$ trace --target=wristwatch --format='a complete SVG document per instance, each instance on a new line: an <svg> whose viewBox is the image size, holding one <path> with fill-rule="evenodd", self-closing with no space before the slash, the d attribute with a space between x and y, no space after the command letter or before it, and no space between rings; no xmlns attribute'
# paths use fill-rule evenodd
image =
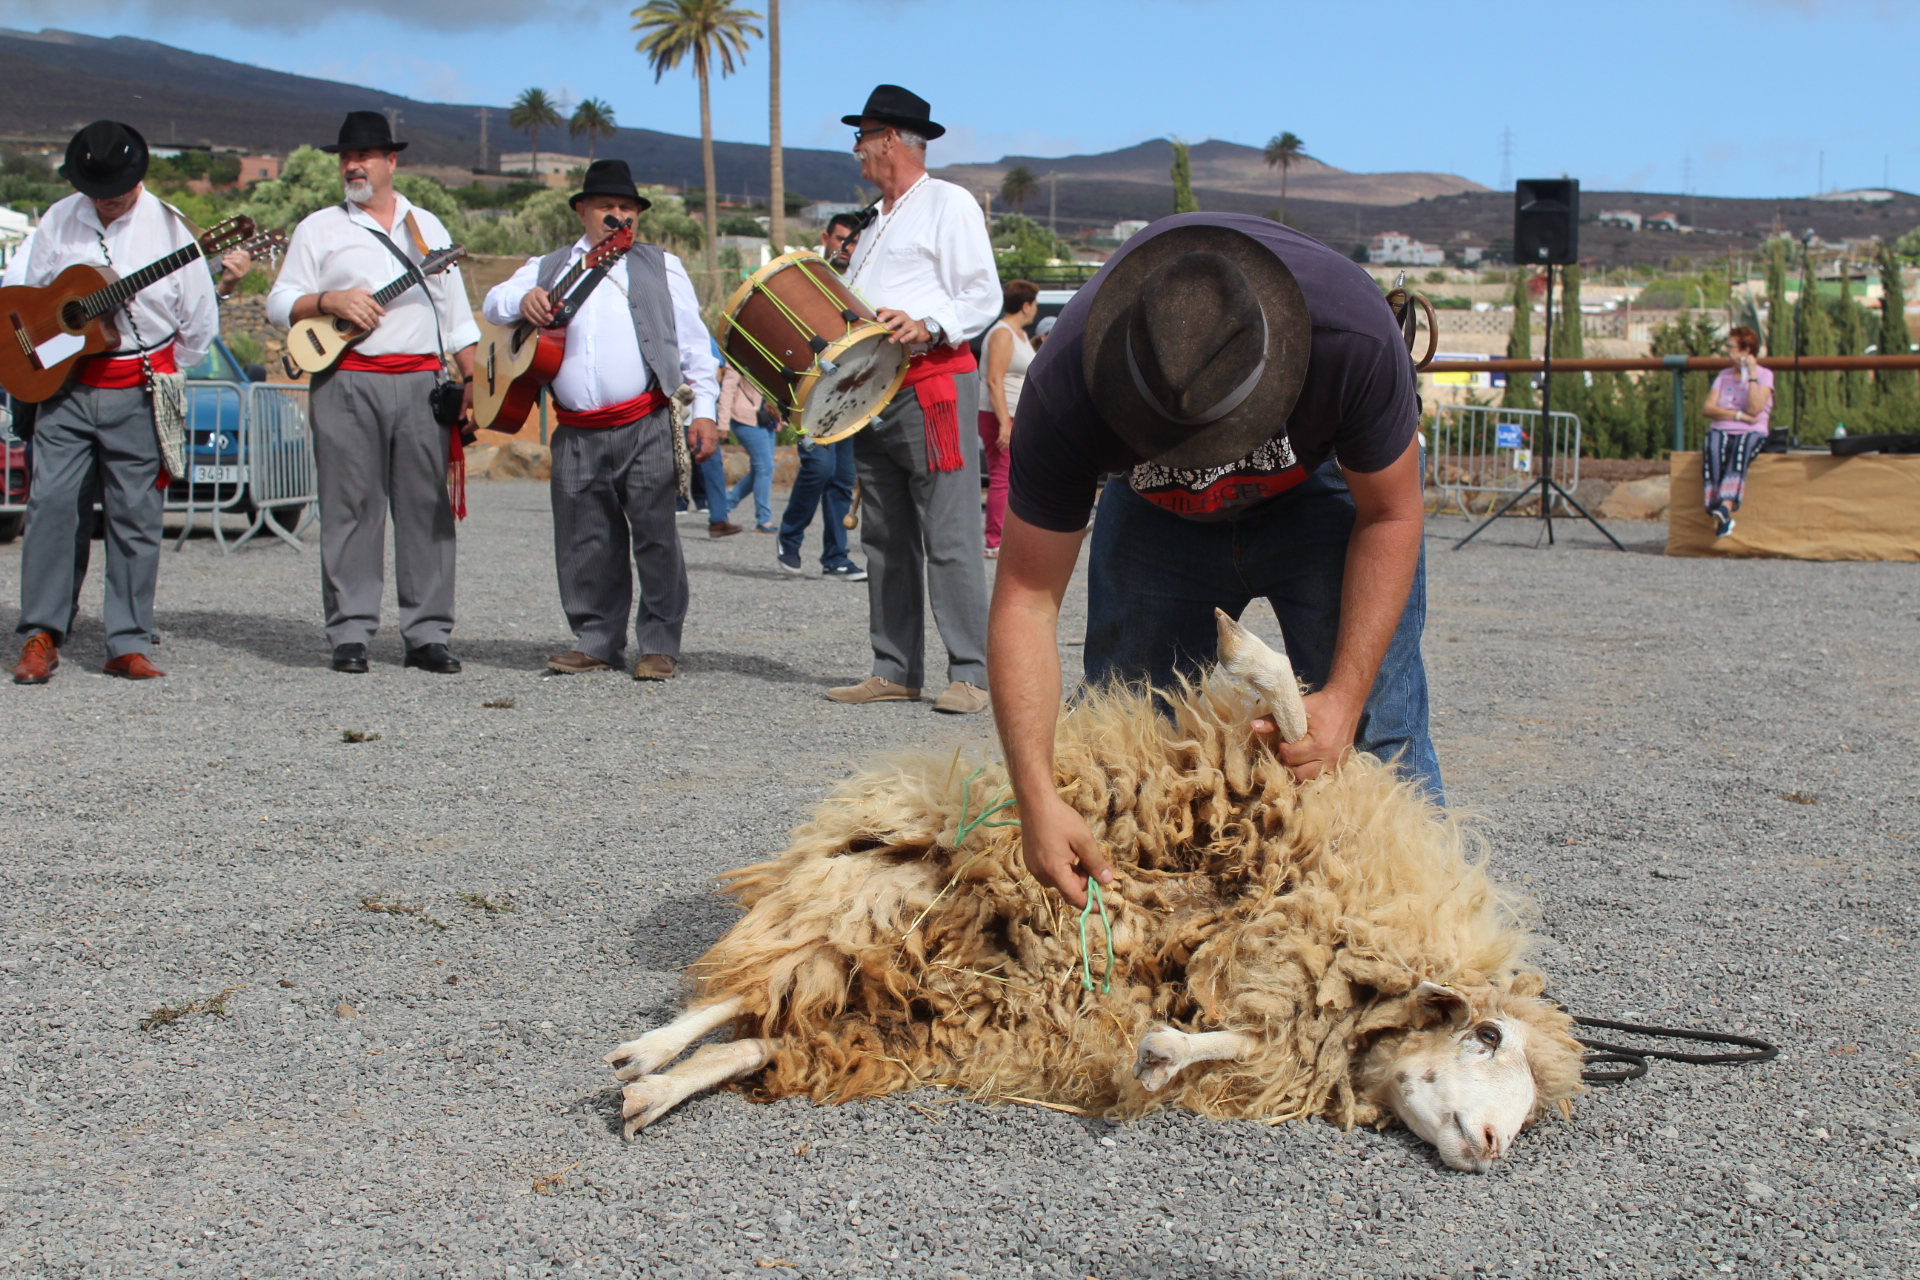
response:
<svg viewBox="0 0 1920 1280"><path fill-rule="evenodd" d="M930 344L936 346L945 345L947 341L944 330L938 321L928 316L919 322L928 330Z"/></svg>

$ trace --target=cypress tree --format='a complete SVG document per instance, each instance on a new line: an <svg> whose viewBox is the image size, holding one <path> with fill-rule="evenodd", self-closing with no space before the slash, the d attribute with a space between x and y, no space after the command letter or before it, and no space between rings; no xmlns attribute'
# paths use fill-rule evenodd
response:
<svg viewBox="0 0 1920 1280"><path fill-rule="evenodd" d="M1803 443L1822 443L1831 437L1834 426L1842 417L1836 404L1835 374L1827 373L1807 373L1799 375L1803 384L1800 416L1794 427ZM1807 254L1800 279L1801 297L1796 309L1801 317L1797 355L1808 356L1836 354L1831 312L1820 299L1811 256ZM1784 391L1788 404L1792 403L1793 390L1791 376Z"/></svg>
<svg viewBox="0 0 1920 1280"><path fill-rule="evenodd" d="M1516 269L1512 295L1513 315L1506 355L1510 359L1531 359L1531 298L1525 269ZM1506 407L1520 409L1536 409L1538 405L1531 374L1511 373L1507 375L1502 404Z"/></svg>
<svg viewBox="0 0 1920 1280"><path fill-rule="evenodd" d="M1581 320L1580 301L1581 272L1579 266L1568 266L1561 269L1562 286L1560 314L1556 318L1553 337L1553 354L1555 359L1576 359L1584 356L1584 337ZM1583 428L1588 408L1587 379L1583 373L1557 373L1553 375L1552 401L1555 412L1567 412L1581 417Z"/></svg>
<svg viewBox="0 0 1920 1280"><path fill-rule="evenodd" d="M1913 345L1905 314L1906 307L1899 263L1890 245L1883 242L1878 250L1878 266L1883 295L1879 329L1878 347L1881 354L1909 354ZM1899 431L1901 423L1911 423L1916 405L1916 376L1913 370L1882 370L1877 375L1877 395L1884 425Z"/></svg>
<svg viewBox="0 0 1920 1280"><path fill-rule="evenodd" d="M1189 147L1184 142L1173 140L1173 160L1171 173L1174 190L1175 214L1197 212L1200 208L1192 189Z"/></svg>
<svg viewBox="0 0 1920 1280"><path fill-rule="evenodd" d="M1787 300L1787 266L1788 242L1777 238L1767 243L1766 287L1768 307L1766 350L1768 355L1777 356L1791 353L1793 345L1792 309Z"/></svg>
<svg viewBox="0 0 1920 1280"><path fill-rule="evenodd" d="M1839 297L1833 308L1836 355L1851 356L1863 354L1870 316L1854 302L1851 290L1850 265L1844 261L1841 265ZM1850 371L1837 376L1838 406L1843 417L1856 420L1850 430L1860 431L1862 416L1870 413L1870 377L1865 371Z"/></svg>

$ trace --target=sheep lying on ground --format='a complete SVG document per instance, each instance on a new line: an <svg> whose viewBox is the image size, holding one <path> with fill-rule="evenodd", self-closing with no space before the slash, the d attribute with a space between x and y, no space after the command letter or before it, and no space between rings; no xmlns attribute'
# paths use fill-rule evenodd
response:
<svg viewBox="0 0 1920 1280"><path fill-rule="evenodd" d="M1331 778L1301 784L1246 727L1252 715L1271 713L1289 739L1305 728L1286 661L1221 614L1223 666L1173 700L1171 723L1142 692L1114 690L1084 698L1060 719L1055 770L1061 796L1082 813L1113 861L1111 947L1096 915L1086 932L1074 912L1024 873L1017 825L970 824L1006 792L1004 770L926 754L891 758L841 785L777 858L728 876L745 913L694 968L696 997L685 1015L607 1054L623 1081L627 1138L694 1093L734 1080L760 1100L802 1095L827 1103L933 1085L1122 1120L1174 1105L1212 1117L1269 1121L1320 1115L1343 1126L1400 1119L1455 1168L1485 1171L1524 1126L1580 1089L1580 1054L1566 1015L1539 997L1543 979L1520 966L1526 939L1458 826L1387 765L1362 755ZM729 1023L736 1037L665 1069L701 1036ZM1083 958L1095 976L1111 967L1111 991L1083 982Z"/></svg>

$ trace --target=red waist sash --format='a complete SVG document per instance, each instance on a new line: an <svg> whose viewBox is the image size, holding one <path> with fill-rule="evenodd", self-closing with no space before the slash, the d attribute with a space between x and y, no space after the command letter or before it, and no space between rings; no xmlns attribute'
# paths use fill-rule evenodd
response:
<svg viewBox="0 0 1920 1280"><path fill-rule="evenodd" d="M137 355L123 356L100 355L82 362L78 372L78 381L83 385L101 389L129 389L144 386L145 374L141 358ZM178 373L172 342L148 352L154 372L164 374Z"/></svg>
<svg viewBox="0 0 1920 1280"><path fill-rule="evenodd" d="M433 372L441 370L443 363L439 356L430 354L401 353L373 356L364 355L351 348L338 363L338 369L344 371L371 372L385 374L400 374L416 372Z"/></svg>
<svg viewBox="0 0 1920 1280"><path fill-rule="evenodd" d="M559 425L587 429L607 429L625 425L651 415L667 405L669 399L654 388L634 398L595 410L573 411L556 404L556 414Z"/></svg>
<svg viewBox="0 0 1920 1280"><path fill-rule="evenodd" d="M914 390L923 414L929 471L955 472L963 466L959 429L955 375L973 372L978 368L977 361L965 342L935 348L911 359L903 386Z"/></svg>

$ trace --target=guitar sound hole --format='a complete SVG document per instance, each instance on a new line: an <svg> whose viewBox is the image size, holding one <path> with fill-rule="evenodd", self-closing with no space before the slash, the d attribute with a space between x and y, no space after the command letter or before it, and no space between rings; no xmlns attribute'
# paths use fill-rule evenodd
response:
<svg viewBox="0 0 1920 1280"><path fill-rule="evenodd" d="M342 318L336 317L333 322L333 326L338 334L345 335L352 334L354 327L352 323Z"/></svg>
<svg viewBox="0 0 1920 1280"><path fill-rule="evenodd" d="M61 306L60 315L63 326L70 331L78 331L86 325L88 319L83 303L77 299L70 299Z"/></svg>

